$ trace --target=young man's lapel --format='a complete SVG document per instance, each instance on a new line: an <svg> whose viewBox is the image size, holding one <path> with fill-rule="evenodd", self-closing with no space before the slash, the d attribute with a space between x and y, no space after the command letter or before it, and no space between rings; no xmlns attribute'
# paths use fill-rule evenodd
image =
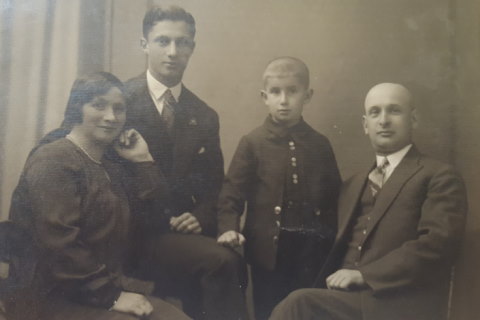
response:
<svg viewBox="0 0 480 320"><path fill-rule="evenodd" d="M132 125L133 126L149 132L154 128L157 132L156 128L160 127L161 116L156 108L155 104L150 95L148 87L145 72L139 76L131 80L127 83L129 92L128 91L127 105L128 103L127 112L127 127Z"/></svg>
<svg viewBox="0 0 480 320"><path fill-rule="evenodd" d="M173 174L176 176L183 176L187 174L190 169L192 161L198 151L197 149L199 145L198 141L200 138L201 133L199 129L198 117L195 106L191 104L191 99L189 99L187 89L182 86L182 92L176 107L175 120L175 129L173 157Z"/></svg>

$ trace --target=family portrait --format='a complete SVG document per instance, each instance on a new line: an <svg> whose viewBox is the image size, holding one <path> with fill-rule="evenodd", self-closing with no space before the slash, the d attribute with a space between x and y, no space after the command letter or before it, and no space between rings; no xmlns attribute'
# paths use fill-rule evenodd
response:
<svg viewBox="0 0 480 320"><path fill-rule="evenodd" d="M480 231L480 172L478 168L480 127L480 1L310 0L167 0L1 0L0 9L0 320L126 320L132 319L266 320L474 320L480 311L479 243Z"/></svg>

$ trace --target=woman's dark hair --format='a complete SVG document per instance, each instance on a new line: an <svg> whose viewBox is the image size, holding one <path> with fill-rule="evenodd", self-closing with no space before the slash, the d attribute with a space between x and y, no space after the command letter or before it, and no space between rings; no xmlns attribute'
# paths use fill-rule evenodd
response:
<svg viewBox="0 0 480 320"><path fill-rule="evenodd" d="M117 77L110 73L106 72L96 72L81 76L75 80L71 90L70 95L64 115L64 119L60 128L52 131L41 139L39 145L52 142L67 135L76 124L82 123L82 109L84 105L92 101L96 97L106 94L110 89L116 87L124 94L124 85Z"/></svg>
<svg viewBox="0 0 480 320"><path fill-rule="evenodd" d="M121 81L115 75L105 72L95 72L97 73L87 74L76 79L72 87L61 127L70 130L74 127L73 126L82 122L82 107L86 104L90 102L96 97L106 94L111 88L116 87L124 94L124 87Z"/></svg>

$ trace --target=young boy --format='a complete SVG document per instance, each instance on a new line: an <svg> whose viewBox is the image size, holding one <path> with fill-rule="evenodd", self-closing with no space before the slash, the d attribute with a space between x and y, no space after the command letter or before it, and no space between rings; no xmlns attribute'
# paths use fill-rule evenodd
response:
<svg viewBox="0 0 480 320"><path fill-rule="evenodd" d="M328 139L311 128L302 118L303 107L310 101L313 91L309 86L309 72L307 66L297 58L283 57L271 61L267 66L263 76L264 86L261 95L270 113L263 125L242 138L231 163L219 198L219 243L235 247L246 243L245 252L247 260L251 265L256 320L266 319L275 305L290 292L297 288L310 286L321 266L333 240L336 219L335 206L341 180L334 155ZM240 233L240 218L246 205L247 209L244 231Z"/></svg>

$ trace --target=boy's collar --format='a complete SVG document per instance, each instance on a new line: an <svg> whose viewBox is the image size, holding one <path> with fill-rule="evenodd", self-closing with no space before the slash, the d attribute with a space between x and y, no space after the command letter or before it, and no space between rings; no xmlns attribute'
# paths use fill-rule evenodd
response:
<svg viewBox="0 0 480 320"><path fill-rule="evenodd" d="M270 133L272 133L274 137L283 138L289 135L296 135L300 133L305 132L305 130L308 126L302 117L298 123L291 127L286 127L274 121L270 115L268 115L264 123L265 126Z"/></svg>

